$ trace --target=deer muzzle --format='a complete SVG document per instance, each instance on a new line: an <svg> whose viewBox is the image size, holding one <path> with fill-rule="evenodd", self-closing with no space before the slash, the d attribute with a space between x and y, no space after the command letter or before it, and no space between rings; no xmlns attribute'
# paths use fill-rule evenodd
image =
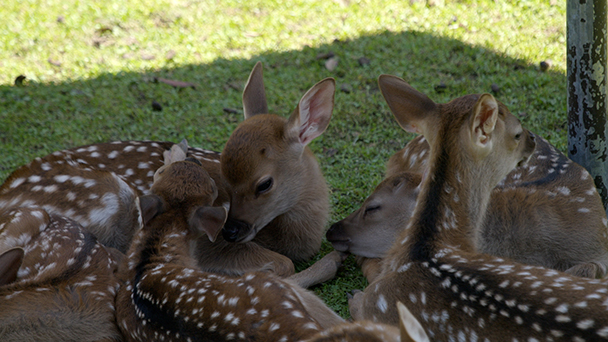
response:
<svg viewBox="0 0 608 342"><path fill-rule="evenodd" d="M345 236L342 221L333 224L327 232L326 235L327 240L331 243L335 250L342 252L347 252L349 249L349 244L351 240L348 236Z"/></svg>

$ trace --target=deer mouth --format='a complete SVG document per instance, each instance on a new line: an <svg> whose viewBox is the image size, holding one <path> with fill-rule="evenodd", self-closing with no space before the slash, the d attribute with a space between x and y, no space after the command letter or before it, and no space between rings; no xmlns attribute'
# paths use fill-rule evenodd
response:
<svg viewBox="0 0 608 342"><path fill-rule="evenodd" d="M350 247L350 239L346 239L348 240L330 241L334 249L340 252L348 252Z"/></svg>

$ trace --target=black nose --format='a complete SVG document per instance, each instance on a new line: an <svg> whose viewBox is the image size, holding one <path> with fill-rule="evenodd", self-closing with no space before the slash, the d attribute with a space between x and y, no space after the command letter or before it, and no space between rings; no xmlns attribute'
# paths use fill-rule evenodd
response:
<svg viewBox="0 0 608 342"><path fill-rule="evenodd" d="M228 218L222 230L222 235L225 240L229 242L236 242L241 232L242 231L248 231L249 225L245 222L236 219Z"/></svg>
<svg viewBox="0 0 608 342"><path fill-rule="evenodd" d="M329 242L335 241L340 239L336 236L340 234L340 233L342 226L342 220L331 225L329 229L326 234L326 237Z"/></svg>

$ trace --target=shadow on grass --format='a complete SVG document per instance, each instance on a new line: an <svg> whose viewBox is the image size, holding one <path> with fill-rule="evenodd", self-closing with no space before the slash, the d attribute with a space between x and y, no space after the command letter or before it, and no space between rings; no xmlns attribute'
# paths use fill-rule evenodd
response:
<svg viewBox="0 0 608 342"><path fill-rule="evenodd" d="M566 145L566 88L565 75L558 72L541 72L535 65L455 40L416 32L384 32L347 41L287 52L269 52L247 59L219 59L210 64L177 66L167 60L166 67L139 73L129 72L102 75L96 78L52 84L38 84L25 81L22 86L0 86L0 180L4 180L12 170L34 158L61 149L103 141L137 139L179 141L186 137L192 146L221 150L230 133L242 119L241 91L256 60L265 64L265 80L270 112L285 115L290 114L306 90L324 77L335 77L337 82L334 115L327 131L311 145L316 152L332 190L333 220L337 220L353 210L381 179L385 161L412 137L401 130L393 119L377 87L377 77L384 73L398 75L439 103L467 93L491 92L492 86L499 89L494 95L520 117L527 127L548 139L563 150ZM327 302L343 315L347 316L345 292L365 285L351 260L343 270L340 278L321 286L318 290ZM155 80L159 77L194 83L196 87L177 88ZM338 66L330 72L325 66L329 54L338 58ZM325 243L325 253L331 248Z"/></svg>

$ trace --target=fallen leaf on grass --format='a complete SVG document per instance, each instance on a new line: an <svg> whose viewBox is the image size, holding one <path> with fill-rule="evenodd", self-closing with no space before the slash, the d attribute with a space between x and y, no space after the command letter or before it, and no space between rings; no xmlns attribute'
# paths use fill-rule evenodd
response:
<svg viewBox="0 0 608 342"><path fill-rule="evenodd" d="M61 66L61 62L53 60L54 59L49 58L48 60L48 64L49 63L54 66L59 67Z"/></svg>
<svg viewBox="0 0 608 342"><path fill-rule="evenodd" d="M325 66L327 70L331 71L335 70L338 65L338 58L336 57L332 57L326 60L328 61L325 62Z"/></svg>
<svg viewBox="0 0 608 342"><path fill-rule="evenodd" d="M195 89L197 85L193 83L189 82L179 81L157 77L153 79L155 80L155 81L164 83L175 87L184 88L190 87L194 89Z"/></svg>

